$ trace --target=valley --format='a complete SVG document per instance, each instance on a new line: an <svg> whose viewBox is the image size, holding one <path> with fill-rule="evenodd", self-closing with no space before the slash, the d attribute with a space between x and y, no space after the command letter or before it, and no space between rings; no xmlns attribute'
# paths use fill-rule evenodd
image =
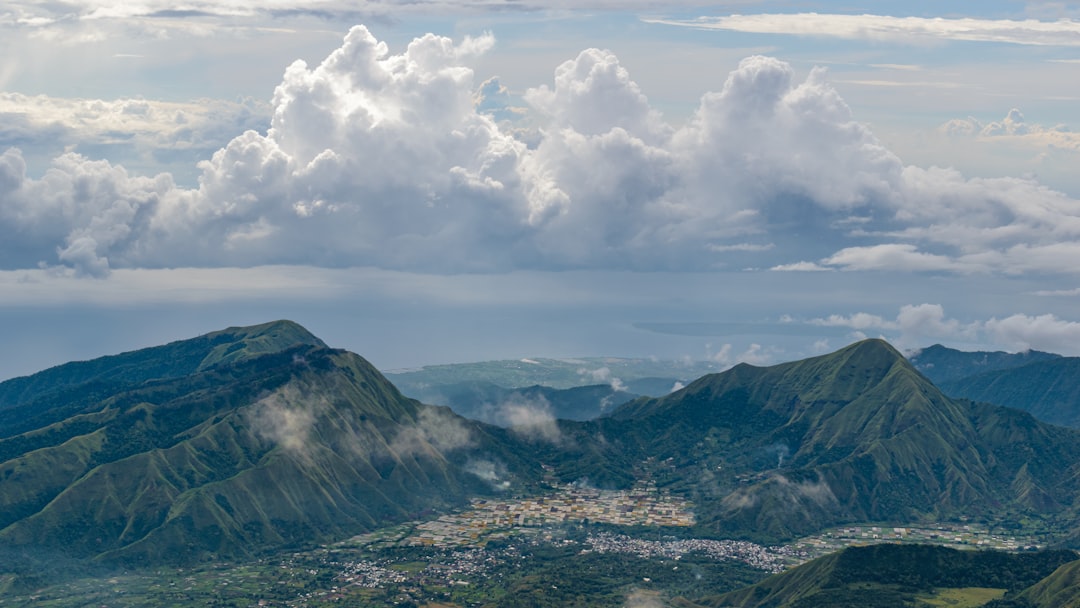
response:
<svg viewBox="0 0 1080 608"><path fill-rule="evenodd" d="M589 361L557 362L561 377L610 378L610 385L552 391L530 383L545 372L541 360L475 368L484 374L512 372L526 387L510 389L467 383L454 388L458 400L506 400L487 423L407 397L361 356L332 348L293 322L223 329L194 339L55 368L0 384L0 606L623 606L633 600L680 606L906 606L952 598L974 606L1060 608L1075 586L1073 569L1052 577L1055 568L1076 560L1080 520L1080 431L1047 424L1022 411L949 397L883 340L863 340L827 355L766 367L741 365L691 381L639 378L674 390L613 405L619 378L569 368ZM955 375L980 368L980 361L935 348L917 360ZM676 368L622 360L621 375L675 372ZM1045 362L998 356L1000 373Z"/></svg>
<svg viewBox="0 0 1080 608"><path fill-rule="evenodd" d="M392 605L465 606L513 606L511 595L542 580L551 585L580 590L583 577L606 571L608 579L590 605L622 606L620 598L633 591L651 593L657 598L695 597L752 582L851 547L885 544L935 545L968 550L1036 551L1047 538L1044 530L994 531L979 523L886 524L837 527L781 545L767 546L743 540L694 537L692 506L644 484L629 491L605 491L565 486L542 496L475 500L468 508L383 528L329 545L282 556L242 562L216 562L190 568L167 568L112 576L83 578L21 594L0 595L0 606L69 606L93 603L105 606L344 606L372 607ZM532 605L561 606L561 602L548 598Z"/></svg>

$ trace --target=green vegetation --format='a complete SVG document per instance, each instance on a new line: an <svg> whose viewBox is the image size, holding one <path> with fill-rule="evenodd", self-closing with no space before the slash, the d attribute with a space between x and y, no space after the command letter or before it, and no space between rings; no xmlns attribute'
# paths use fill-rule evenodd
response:
<svg viewBox="0 0 1080 608"><path fill-rule="evenodd" d="M541 455L546 462L559 460L559 474L587 476L593 483L623 487L634 475L651 474L659 486L688 496L697 506L701 531L768 541L784 540L842 523L874 521L915 522L967 518L989 522L1016 522L1025 517L1072 519L1070 506L1080 491L1080 481L1068 472L1080 458L1080 433L1044 424L1019 411L949 399L886 343L870 339L825 356L764 368L741 365L723 373L707 376L664 398L635 400L616 411L611 418L562 428L573 433L575 448ZM587 438L603 436L604 444L590 443Z"/></svg>
<svg viewBox="0 0 1080 608"><path fill-rule="evenodd" d="M1077 553L1070 551L1045 551L1029 553L1009 553L994 551L961 551L938 546L883 544L863 547L853 547L810 562L746 588L702 601L705 606L740 608L793 608L862 606L869 608L885 608L894 606L959 605L951 603L962 601L978 607L1006 593L1016 594L1036 584L1062 566L1076 561Z"/></svg>
<svg viewBox="0 0 1080 608"><path fill-rule="evenodd" d="M426 605L502 607L625 606L628 597L647 593L658 599L702 596L760 581L766 573L738 562L690 554L678 560L620 554L582 553L582 531L553 531L559 538L543 541L518 537L481 549L448 551L435 549L395 547L375 550L343 547L291 553L272 559L234 563L222 562L191 568L165 568L81 579L0 596L0 606L83 606L87 605L132 606L256 606L261 601L274 605L319 607L324 606L381 607L392 605Z"/></svg>
<svg viewBox="0 0 1080 608"><path fill-rule="evenodd" d="M937 608L977 608L985 605L993 600L1001 599L1008 590L1000 589L976 587L970 588L949 588L937 590L933 593L918 597L919 601Z"/></svg>
<svg viewBox="0 0 1080 608"><path fill-rule="evenodd" d="M723 538L777 542L865 521L927 526L940 521L969 521L985 530L1039 534L1039 541L1080 539L1080 432L1041 423L1025 412L948 398L888 344L866 340L832 354L766 368L745 365L698 379L674 394L630 401L605 418L506 429L464 419L447 409L408 399L360 356L327 347L294 323L278 322L249 328L234 328L182 342L66 366L0 384L0 598L0 605L87 605L253 605L256 599L307 606L334 605L623 606L634 595L687 605L859 606L943 605L1066 606L1078 598L1072 552L1009 554L881 545L846 549L724 597L715 594L760 580L764 561L720 559ZM491 497L492 509L531 496L571 484L582 497L597 490L642 487L667 497L663 522L679 521L679 532L658 528L616 529L602 539L597 521L627 523L615 516L657 503L630 495L605 505L521 501L535 521L581 520L574 532L507 535L470 516L460 546L445 542L451 522L422 528L431 547L402 547L422 524L380 531L384 527L464 507L474 497ZM516 363L581 378L592 362ZM698 544L677 559L661 551L668 533ZM611 377L647 364L604 359ZM621 547L617 552L590 548L589 542ZM523 372L489 367L507 378ZM117 576L114 566L139 569ZM54 585L61 574L79 579Z"/></svg>
<svg viewBox="0 0 1080 608"><path fill-rule="evenodd" d="M4 426L6 436L0 442L0 541L5 547L56 553L67 558L136 564L187 563L206 559L256 555L266 550L300 546L365 531L431 509L464 504L470 496L492 491L489 485L467 470L470 458L488 458L501 463L505 480L528 484L540 468L505 445L505 432L465 421L443 409L433 408L405 398L363 359L350 353L328 349L296 325L284 322L220 332L164 347L120 355L111 362L73 364L0 385L3 393L31 400L8 408L6 414L37 406L42 426L19 433ZM51 382L73 392L81 380L100 387L101 377L117 382L108 397L54 404L44 387ZM185 356L167 370L164 362L178 352ZM155 369L162 378L141 379ZM19 569L18 561L0 567Z"/></svg>

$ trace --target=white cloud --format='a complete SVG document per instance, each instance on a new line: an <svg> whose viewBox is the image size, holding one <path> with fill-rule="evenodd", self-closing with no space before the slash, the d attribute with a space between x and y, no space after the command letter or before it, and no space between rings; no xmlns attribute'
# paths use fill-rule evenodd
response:
<svg viewBox="0 0 1080 608"><path fill-rule="evenodd" d="M303 457L309 457L308 446L311 431L314 425L317 411L325 406L320 397L314 399L304 394L303 390L293 383L255 402L248 412L254 432L261 437L279 446L291 454Z"/></svg>
<svg viewBox="0 0 1080 608"><path fill-rule="evenodd" d="M123 165L65 153L39 178L28 174L25 156L14 148L0 155L0 258L8 270L61 265L84 275L103 276L114 269L272 265L361 266L433 273L485 272L532 269L712 270L722 266L790 271L824 270L986 273L1073 273L1080 235L1080 202L1025 178L968 179L955 170L906 166L861 124L818 68L800 82L789 64L769 57L749 56L730 73L720 91L706 94L687 123L676 129L663 120L613 53L590 48L556 68L552 84L530 88L523 96L537 139L524 143L508 117L500 124L476 103L493 84L476 82L471 65L495 44L490 35L458 41L426 34L398 54L359 26L318 66L297 62L288 68L270 103L270 128L238 134L200 164L197 189L180 188L170 175L140 176ZM103 139L118 126L156 146L179 146L166 120L208 132L214 124L242 125L243 103L213 117L174 105L137 99L101 102L47 100L30 123L43 130L51 117ZM1019 132L1022 120L1017 113L1002 128Z"/></svg>
<svg viewBox="0 0 1080 608"><path fill-rule="evenodd" d="M774 266L769 270L781 272L819 272L831 270L830 269L813 262L803 261L789 264L782 264Z"/></svg>
<svg viewBox="0 0 1080 608"><path fill-rule="evenodd" d="M393 454L400 458L421 456L440 457L451 452L471 447L474 443L471 431L461 420L446 409L429 406L420 410L416 419L413 423L404 422L388 447Z"/></svg>
<svg viewBox="0 0 1080 608"><path fill-rule="evenodd" d="M1027 121L1020 109L1012 108L1002 120L985 123L973 117L949 120L938 128L941 133L954 137L972 137L985 143L993 143L1007 141L1011 145L1033 150L1080 152L1080 133L1073 132L1067 125L1059 124L1047 126Z"/></svg>
<svg viewBox="0 0 1080 608"><path fill-rule="evenodd" d="M709 351L706 355L706 359L716 364L721 371L740 363L745 363L758 366L767 365L775 361L783 351L775 347L767 347L757 343L750 343L742 353L736 353L732 344L725 343L712 353L712 346L708 345Z"/></svg>
<svg viewBox="0 0 1080 608"><path fill-rule="evenodd" d="M1080 322L1063 320L1052 314L1033 316L1016 314L1002 319L992 318L985 323L985 331L989 338L1012 349L1023 350L1035 349L1061 353L1077 354L1077 344L1080 344Z"/></svg>
<svg viewBox="0 0 1080 608"><path fill-rule="evenodd" d="M232 138L249 129L265 130L269 125L269 106L254 100L235 102L205 99L186 102L173 102L132 98L111 100L58 98L44 95L31 96L10 92L0 92L0 149L10 146L23 147L46 142L51 149L109 146L112 154L119 148L128 147L135 154L148 156L166 151L173 153L187 151L202 154L209 154L227 144Z"/></svg>
<svg viewBox="0 0 1080 608"><path fill-rule="evenodd" d="M965 344L981 344L983 348L1003 348L1014 351L1036 349L1072 355L1080 353L1080 322L1064 320L1051 313L1034 316L1015 314L1002 318L993 317L989 319L964 322L947 316L942 305L925 303L918 305L904 305L894 319L887 319L877 315L863 312L846 315L837 314L805 321L811 325L852 328L856 339L863 339L868 331L884 333L894 343L904 348L922 347L933 341L958 342Z"/></svg>
<svg viewBox="0 0 1080 608"><path fill-rule="evenodd" d="M1068 19L1050 21L965 18L942 18L900 17L866 14L858 15L807 13L761 14L703 17L692 20L649 20L649 22L689 27L761 34L778 34L880 41L905 44L941 40L1006 43L1010 44L1052 46L1080 46L1080 22Z"/></svg>
<svg viewBox="0 0 1080 608"><path fill-rule="evenodd" d="M866 247L853 247L843 249L823 260L822 264L847 270L882 270L921 271L939 271L958 270L956 262L946 256L936 255L918 251L916 245L906 244L888 243Z"/></svg>
<svg viewBox="0 0 1080 608"><path fill-rule="evenodd" d="M887 321L879 316L861 312L850 315L838 315L834 314L824 318L813 319L809 321L810 324L827 327L847 327L856 330L879 329L894 329L898 327L898 323Z"/></svg>
<svg viewBox="0 0 1080 608"><path fill-rule="evenodd" d="M553 414L550 403L542 396L534 399L516 393L504 402L485 408L489 411L485 418L492 420L495 424L511 429L515 434L534 441L541 441L557 445L562 443L563 437Z"/></svg>

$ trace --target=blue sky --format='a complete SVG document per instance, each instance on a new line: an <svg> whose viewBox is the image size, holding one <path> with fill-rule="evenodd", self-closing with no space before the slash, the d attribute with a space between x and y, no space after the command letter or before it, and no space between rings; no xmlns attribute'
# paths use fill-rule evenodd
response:
<svg viewBox="0 0 1080 608"><path fill-rule="evenodd" d="M827 351L864 336L882 336L907 349L939 342L967 349L1042 349L1080 355L1080 115L1080 2L785 2L669 3L629 0L578 2L352 2L303 0L167 3L157 0L117 3L96 1L0 3L0 330L6 337L0 379L59 363L149 345L233 325L293 317L332 344L356 351L384 368L506 357L616 355L769 363Z"/></svg>

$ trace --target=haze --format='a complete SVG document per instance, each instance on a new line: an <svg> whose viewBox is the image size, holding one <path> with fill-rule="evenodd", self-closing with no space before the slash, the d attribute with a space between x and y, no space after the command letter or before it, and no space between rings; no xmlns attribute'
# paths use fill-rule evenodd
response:
<svg viewBox="0 0 1080 608"><path fill-rule="evenodd" d="M1075 110L1080 94L1080 8L1069 2L808 3L493 2L347 3L330 0L170 4L143 2L8 3L0 13L0 330L4 336L0 378L232 326L288 317L385 369L445 362L536 356L623 355L767 363L821 353L866 336L883 336L904 349L940 342L954 347L1080 353L1077 263L1080 258L1080 147Z"/></svg>

